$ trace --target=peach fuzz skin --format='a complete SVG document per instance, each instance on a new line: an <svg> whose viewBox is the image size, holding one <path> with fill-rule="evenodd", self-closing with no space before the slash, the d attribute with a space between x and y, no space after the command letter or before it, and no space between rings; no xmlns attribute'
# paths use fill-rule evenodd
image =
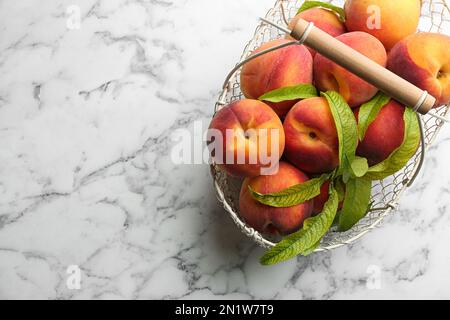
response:
<svg viewBox="0 0 450 320"><path fill-rule="evenodd" d="M313 22L316 27L326 32L332 36L336 37L347 32L344 23L340 21L337 15L332 11L321 8L313 8L304 11L294 17L290 22L288 27L291 31L294 28L300 18L309 22ZM316 51L310 48L308 49L314 58ZM288 35L286 38L290 40L294 39Z"/></svg>
<svg viewBox="0 0 450 320"><path fill-rule="evenodd" d="M346 26L349 31L361 31L366 32L374 36L380 40L388 51L399 41L411 34L415 33L419 23L421 7L420 0L347 0L344 7L346 15ZM372 8L379 8L380 27L376 28L373 24L375 21L375 12Z"/></svg>
<svg viewBox="0 0 450 320"><path fill-rule="evenodd" d="M247 224L263 234L280 235L286 235L294 232L298 230L302 227L304 221L311 216L314 204L310 201L295 206L284 208L277 208L264 205L253 199L248 189L249 185L254 191L264 194L279 192L298 184L303 183L309 180L307 176L299 170L286 162L280 162L278 174L270 176L261 176L254 178L248 178L244 180L240 194L239 204L241 217Z"/></svg>
<svg viewBox="0 0 450 320"><path fill-rule="evenodd" d="M437 107L450 103L450 37L445 35L433 33L419 33L410 36L398 43L390 52L388 58L388 68L395 73L422 89L427 91L438 100L434 106Z"/></svg>
<svg viewBox="0 0 450 320"><path fill-rule="evenodd" d="M262 163L259 151L264 157L267 149L267 155L273 155L275 151L279 154L276 159L277 163L283 153L285 144L285 137L283 127L281 121L274 111L264 103L257 100L244 99L233 103L220 110L215 116L210 125L210 129L216 129L221 132L224 140L223 147L223 159L217 159L217 154L213 154L213 158L222 162L219 166L230 175L240 177L253 177L261 175L261 169L276 164L270 163ZM256 133L260 129L267 134L268 140L250 139L244 134L247 129L256 129ZM272 150L271 134L272 130L277 130L279 135L278 150ZM237 164L237 158L238 152L245 152L245 164ZM236 133L237 139L226 139L226 133L227 129L231 129ZM226 163L226 157L228 151L234 158L234 163ZM250 159L258 159L256 164L251 164ZM268 145L258 145L265 142L266 140Z"/></svg>
<svg viewBox="0 0 450 320"><path fill-rule="evenodd" d="M325 203L328 201L329 197L329 192L330 182L328 181L321 186L320 193L318 196L313 199L313 205L314 203L313 210L313 215L317 215L321 213L323 210Z"/></svg>
<svg viewBox="0 0 450 320"><path fill-rule="evenodd" d="M313 212L313 216L315 216L321 213L322 213L324 207L329 198L329 192L330 182L326 181L321 187L319 195L313 199L314 207ZM338 206L338 210L342 209L344 201L341 201Z"/></svg>
<svg viewBox="0 0 450 320"><path fill-rule="evenodd" d="M357 107L371 99L378 91L375 87L353 74L349 71L321 55L317 54L314 59L314 78L316 86L322 91L334 90L340 93L352 108ZM374 37L367 33L361 32L351 32L335 37L340 41L366 56L377 63L385 67L387 60L387 54L381 42Z"/></svg>
<svg viewBox="0 0 450 320"><path fill-rule="evenodd" d="M405 109L403 106L394 100L392 100L381 109L377 117L369 126L364 137L363 141L359 143L356 155L367 158L369 166L373 166L387 159L396 149L402 145L404 138L404 134L405 126L403 118ZM354 110L355 117L358 119L359 112L359 108Z"/></svg>
<svg viewBox="0 0 450 320"><path fill-rule="evenodd" d="M332 114L326 99L321 97L307 99L299 102L295 105L286 117L284 125L286 140L285 155L288 160L298 168L310 174L317 174L329 172L335 169L339 164L338 136Z"/></svg>
<svg viewBox="0 0 450 320"><path fill-rule="evenodd" d="M301 45L293 45L274 51L259 57L245 64L242 69L241 76L241 89L246 98L257 99L267 92L284 87L302 84L311 84L313 72L313 60L311 54L305 46ZM279 103L268 103L280 117L284 117L296 101L284 101ZM283 39L277 39L264 44L252 53L254 54L266 49L285 43L290 41Z"/></svg>

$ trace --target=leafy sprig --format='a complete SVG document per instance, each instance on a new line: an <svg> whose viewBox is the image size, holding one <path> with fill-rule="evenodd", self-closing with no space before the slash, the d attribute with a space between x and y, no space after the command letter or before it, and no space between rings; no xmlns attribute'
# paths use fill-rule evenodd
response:
<svg viewBox="0 0 450 320"><path fill-rule="evenodd" d="M284 87L266 93L257 99L264 101L273 102L275 103L285 101L297 100L311 98L319 96L317 90L312 84L300 84L300 85Z"/></svg>
<svg viewBox="0 0 450 320"><path fill-rule="evenodd" d="M315 7L319 7L323 8L328 9L334 12L338 15L340 20L344 23L346 19L346 15L344 9L326 2L318 1L305 1L301 7L299 9L297 13L298 14L302 12Z"/></svg>

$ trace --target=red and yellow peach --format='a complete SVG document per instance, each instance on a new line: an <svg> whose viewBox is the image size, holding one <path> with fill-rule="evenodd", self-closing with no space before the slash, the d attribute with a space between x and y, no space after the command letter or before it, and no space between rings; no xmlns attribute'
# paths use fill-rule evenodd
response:
<svg viewBox="0 0 450 320"><path fill-rule="evenodd" d="M339 164L338 137L333 117L330 108L326 99L321 97L303 100L297 103L288 114L284 122L284 127L286 140L285 155L289 161L301 170L311 174L318 174L333 171Z"/></svg>
<svg viewBox="0 0 450 320"><path fill-rule="evenodd" d="M241 90L247 99L257 99L266 93L283 87L304 84L312 84L312 75L313 61L311 55L306 47L302 45L292 45L287 47L265 54L245 64L242 69L241 74ZM268 103L280 117L285 116L290 109L297 101L285 101L277 103ZM255 54L272 47L285 43L290 41L283 39L274 40L264 44L252 53Z"/></svg>
<svg viewBox="0 0 450 320"><path fill-rule="evenodd" d="M295 16L290 22L288 27L291 31L295 26L300 18L309 22L313 22L316 27L326 32L332 36L336 37L342 34L346 33L346 28L344 24L334 12L323 8L316 7L304 11ZM310 48L308 48L314 58L316 51ZM292 40L293 38L289 34L286 38Z"/></svg>
<svg viewBox="0 0 450 320"><path fill-rule="evenodd" d="M260 203L253 198L249 190L249 186L255 191L262 194L268 194L282 191L295 185L303 183L309 180L307 176L299 170L286 162L280 162L278 173L274 175L257 177L245 179L241 189L239 203L241 218L250 226L261 233L275 235L286 235L294 232L298 230L302 227L304 221L311 216L314 204L310 201L292 207L280 208L271 207Z"/></svg>
<svg viewBox="0 0 450 320"><path fill-rule="evenodd" d="M332 90L340 93L352 108L357 107L371 99L378 91L378 89L355 75L349 71L321 55L317 54L314 59L314 78L316 86L322 91ZM387 61L387 54L381 42L374 37L367 33L361 32L351 32L335 37L340 41L366 56L384 67Z"/></svg>
<svg viewBox="0 0 450 320"><path fill-rule="evenodd" d="M366 32L374 36L382 42L388 52L397 42L398 42L409 35L415 33L418 27L421 10L421 0L347 0L345 4L346 22L346 26L349 31L361 31Z"/></svg>
<svg viewBox="0 0 450 320"><path fill-rule="evenodd" d="M433 33L419 33L410 36L399 42L389 53L387 66L390 70L422 89L427 91L437 99L435 107L450 103L450 37L446 35Z"/></svg>
<svg viewBox="0 0 450 320"><path fill-rule="evenodd" d="M285 143L285 137L283 127L281 121L274 111L266 104L257 100L244 99L233 103L225 107L218 112L213 119L210 125L209 134L214 135L214 141L210 141L210 149L213 145L212 157L221 168L229 174L233 176L244 177L254 177L262 174L264 169L275 168L283 152ZM216 141L215 139L221 139L221 141Z"/></svg>
<svg viewBox="0 0 450 320"><path fill-rule="evenodd" d="M359 143L356 155L367 158L369 166L373 166L385 160L403 143L405 126L403 118L405 107L394 100L392 100L382 108L374 121L369 126L364 137L363 141ZM358 120L359 108L354 110L355 116Z"/></svg>

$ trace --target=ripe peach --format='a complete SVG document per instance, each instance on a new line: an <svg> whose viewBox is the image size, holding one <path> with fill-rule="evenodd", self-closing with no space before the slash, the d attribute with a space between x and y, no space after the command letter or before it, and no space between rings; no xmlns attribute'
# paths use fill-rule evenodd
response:
<svg viewBox="0 0 450 320"><path fill-rule="evenodd" d="M394 100L391 100L388 104L383 107L374 121L369 126L364 137L363 141L359 143L357 150L357 155L368 159L369 166L373 166L385 160L403 143L405 126L403 118L405 107ZM358 120L359 108L354 110L355 115Z"/></svg>
<svg viewBox="0 0 450 320"><path fill-rule="evenodd" d="M313 209L313 215L317 215L321 213L323 210L325 203L328 201L329 197L329 192L330 182L328 181L321 186L320 193L318 196L313 199L314 206Z"/></svg>
<svg viewBox="0 0 450 320"><path fill-rule="evenodd" d="M214 135L214 144L217 148L213 152L212 156L222 169L230 175L244 177L252 177L262 175L262 169L274 168L277 164L283 152L285 143L285 137L283 127L281 121L274 111L264 103L257 100L244 99L233 103L220 110L215 116L210 125L209 133ZM220 137L215 136L215 131L220 133ZM216 139L222 139L218 142Z"/></svg>
<svg viewBox="0 0 450 320"><path fill-rule="evenodd" d="M321 187L319 195L313 199L314 204L313 215L314 216L319 214L322 213L324 207L329 198L329 191L330 181L326 181ZM338 210L341 210L343 206L344 200L343 200L339 202Z"/></svg>
<svg viewBox="0 0 450 320"><path fill-rule="evenodd" d="M291 165L285 162L279 162L279 170L276 175L268 176L261 176L254 178L248 178L244 180L241 190L239 199L240 215L246 223L261 233L285 235L292 233L298 230L302 227L304 220L311 216L313 207L312 200L295 206L284 208L276 208L261 204L251 196L248 188L249 186L255 191L259 193L264 194L279 192L298 184L303 183L309 180L305 174Z"/></svg>
<svg viewBox="0 0 450 320"><path fill-rule="evenodd" d="M289 29L293 29L297 23L300 18L305 20L309 22L313 22L315 26L331 35L331 36L336 37L347 32L344 24L333 11L328 10L321 8L316 7L304 11L295 16L289 23ZM316 51L310 48L308 48L314 58ZM293 38L288 35L286 39L292 40Z"/></svg>
<svg viewBox="0 0 450 320"><path fill-rule="evenodd" d="M312 84L312 75L313 61L311 55L305 46L301 45L292 45L287 47L268 53L249 62L243 66L241 74L241 89L246 98L257 99L264 94L270 91L284 87L302 84ZM279 103L268 103L280 117L285 116L289 110L297 101L284 101ZM283 39L274 40L264 44L252 53L255 54L269 48L285 43L290 41Z"/></svg>
<svg viewBox="0 0 450 320"><path fill-rule="evenodd" d="M437 99L436 107L450 103L450 37L446 35L433 33L419 33L410 36L399 42L390 52L388 58L388 68L395 73L424 90L426 90Z"/></svg>
<svg viewBox="0 0 450 320"><path fill-rule="evenodd" d="M339 92L345 99L352 108L359 106L368 101L377 93L378 89L355 75L349 71L321 55L317 54L314 59L314 77L316 85L321 91L333 90ZM381 42L374 37L367 33L361 32L350 32L336 37L336 38L384 67L386 66L387 56L386 52Z"/></svg>
<svg viewBox="0 0 450 320"><path fill-rule="evenodd" d="M379 39L388 51L399 41L407 36L416 32L419 22L421 7L421 0L347 0L345 4L346 22L347 29L350 31L363 31L369 33Z"/></svg>
<svg viewBox="0 0 450 320"><path fill-rule="evenodd" d="M338 137L333 117L330 108L326 99L321 97L301 100L293 107L286 117L284 122L284 126L286 141L285 155L288 160L301 170L311 174L318 174L333 171L339 164L339 160Z"/></svg>

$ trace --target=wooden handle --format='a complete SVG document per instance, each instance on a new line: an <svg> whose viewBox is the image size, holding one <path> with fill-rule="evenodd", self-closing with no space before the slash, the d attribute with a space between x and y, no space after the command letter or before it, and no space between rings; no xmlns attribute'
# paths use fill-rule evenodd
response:
<svg viewBox="0 0 450 320"><path fill-rule="evenodd" d="M388 70L362 54L341 42L325 32L300 18L291 33L292 37L302 42L327 58L333 61L379 89L386 94L404 105L414 109L422 114L426 114L436 104L436 99L426 92Z"/></svg>

